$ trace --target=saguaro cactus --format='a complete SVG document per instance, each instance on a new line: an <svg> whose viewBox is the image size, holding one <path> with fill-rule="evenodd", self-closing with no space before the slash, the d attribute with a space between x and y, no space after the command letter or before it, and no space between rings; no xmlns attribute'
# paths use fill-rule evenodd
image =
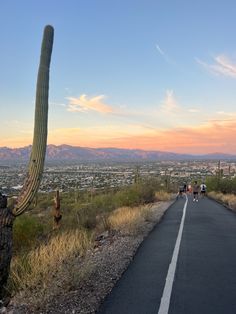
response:
<svg viewBox="0 0 236 314"><path fill-rule="evenodd" d="M43 171L46 150L47 140L48 103L49 79L49 72L53 41L54 31L52 26L49 25L45 27L42 41L40 61L37 80L35 108L34 133L32 149L29 163L27 176L15 207L11 210L6 207L6 201L1 195L0 199L0 301L4 296L5 292L5 288L7 281L12 253L12 227L15 217L23 213L30 205L39 187Z"/></svg>
<svg viewBox="0 0 236 314"><path fill-rule="evenodd" d="M21 194L18 199L17 204L13 211L13 215L17 216L23 213L28 207L31 203L34 197L37 192L41 179L43 171L46 148L47 140L47 132L48 110L48 101L49 79L49 69L52 49L53 41L53 28L50 26L46 26L44 32L43 40L42 44L40 62L38 74L37 85L36 97L35 112L35 117L34 134L33 143L29 166L28 174L23 187Z"/></svg>

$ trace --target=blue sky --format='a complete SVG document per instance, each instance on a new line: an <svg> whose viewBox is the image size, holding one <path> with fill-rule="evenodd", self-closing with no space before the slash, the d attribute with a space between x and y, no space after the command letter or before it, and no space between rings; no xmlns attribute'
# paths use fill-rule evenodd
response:
<svg viewBox="0 0 236 314"><path fill-rule="evenodd" d="M50 24L55 28L55 38L51 66L50 91L49 130L48 142L56 144L65 143L80 146L102 147L109 146L200 153L220 151L236 152L236 145L232 142L235 130L236 106L236 43L234 39L236 26L236 3L232 1L174 1L125 0L47 1L24 0L18 1L2 1L0 3L0 23L2 48L0 52L0 114L4 121L0 127L1 135L0 146L16 147L31 144L32 138L35 90L36 80L43 29L45 25Z"/></svg>

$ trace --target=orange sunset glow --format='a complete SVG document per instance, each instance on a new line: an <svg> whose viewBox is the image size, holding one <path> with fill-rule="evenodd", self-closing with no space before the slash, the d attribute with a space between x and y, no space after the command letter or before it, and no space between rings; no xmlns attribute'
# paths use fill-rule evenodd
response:
<svg viewBox="0 0 236 314"><path fill-rule="evenodd" d="M48 143L57 145L66 144L76 146L97 148L98 147L111 147L133 149L153 150L168 151L180 153L205 154L206 153L220 152L233 153L236 151L236 145L234 139L236 132L236 124L232 121L225 121L223 122L212 122L205 125L193 127L186 127L163 130L154 130L142 129L142 127L132 126L128 129L120 131L115 127L110 126L85 129L76 128L56 129L49 132ZM28 137L16 139L10 138L1 142L1 146L21 147L31 144L31 136L29 133Z"/></svg>

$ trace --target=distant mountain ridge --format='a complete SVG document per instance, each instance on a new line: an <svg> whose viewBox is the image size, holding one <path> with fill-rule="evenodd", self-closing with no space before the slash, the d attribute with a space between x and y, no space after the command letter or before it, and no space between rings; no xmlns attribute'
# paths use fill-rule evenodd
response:
<svg viewBox="0 0 236 314"><path fill-rule="evenodd" d="M171 152L153 151L149 151L138 149L105 148L91 148L75 146L65 145L48 145L47 148L46 160L51 161L55 160L60 161L71 161L69 160L78 161L139 161L137 160L144 161L166 160L207 159L236 159L236 155L233 155L221 153L217 153L202 155L180 154ZM14 161L12 160L24 161L29 159L30 154L32 146L30 145L25 147L20 148L16 148L0 147L0 161Z"/></svg>

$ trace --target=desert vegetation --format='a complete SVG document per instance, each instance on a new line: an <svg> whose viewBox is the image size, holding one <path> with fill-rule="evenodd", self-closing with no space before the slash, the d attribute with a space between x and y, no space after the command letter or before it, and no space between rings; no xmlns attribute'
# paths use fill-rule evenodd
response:
<svg viewBox="0 0 236 314"><path fill-rule="evenodd" d="M235 211L236 211L236 178L222 178L218 176L214 176L216 177L212 177L208 178L206 184L207 184L208 196L226 205L231 209Z"/></svg>
<svg viewBox="0 0 236 314"><path fill-rule="evenodd" d="M234 194L226 194L224 193L211 191L211 192L208 193L209 197L210 197L226 205L231 209L235 211L236 211L236 195Z"/></svg>
<svg viewBox="0 0 236 314"><path fill-rule="evenodd" d="M213 177L208 177L206 182L208 191L211 191L220 192L224 194L236 194L236 179L235 177L231 178L224 178L217 176L211 176Z"/></svg>
<svg viewBox="0 0 236 314"><path fill-rule="evenodd" d="M170 200L171 195L165 191L161 190L160 182L147 180L121 189L107 192L97 192L91 196L91 192L83 192L73 191L61 194L61 208L63 217L60 229L53 230L53 201L54 193L48 194L38 194L37 206L31 206L31 210L27 212L18 219L14 225L13 235L14 239L13 256L11 267L10 277L8 288L12 295L18 292L24 293L27 291L37 290L41 300L46 298L52 294L49 291L53 281L59 287L61 284L60 275L66 272L65 276L68 285L71 285L72 277L76 275L77 281L81 280L86 275L73 270L73 262L74 258L78 257L82 259L88 251L94 249L97 237L105 232L108 234L116 232L126 235L135 235L138 229L144 222L148 220L151 214L151 202Z"/></svg>

